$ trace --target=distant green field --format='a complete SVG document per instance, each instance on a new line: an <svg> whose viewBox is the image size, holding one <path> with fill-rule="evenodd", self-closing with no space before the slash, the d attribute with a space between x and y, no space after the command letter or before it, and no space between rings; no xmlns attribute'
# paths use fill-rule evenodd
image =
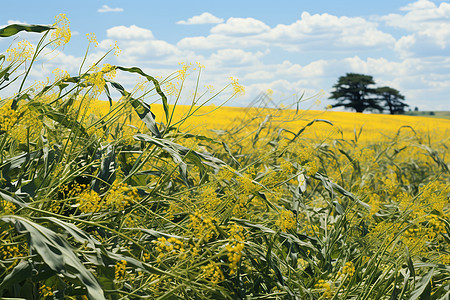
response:
<svg viewBox="0 0 450 300"><path fill-rule="evenodd" d="M439 118L450 119L450 111L410 111L412 112L408 112L404 113L407 115L418 116L430 117Z"/></svg>

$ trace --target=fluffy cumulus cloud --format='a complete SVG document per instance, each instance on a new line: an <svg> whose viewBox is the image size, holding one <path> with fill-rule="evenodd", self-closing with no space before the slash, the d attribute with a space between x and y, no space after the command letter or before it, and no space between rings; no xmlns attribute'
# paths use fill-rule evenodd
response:
<svg viewBox="0 0 450 300"><path fill-rule="evenodd" d="M247 52L241 49L221 49L216 52L212 54L209 58L210 64L219 67L229 67L227 68L241 67L254 65L260 63L260 59L264 56L264 53L259 51L255 53L251 52Z"/></svg>
<svg viewBox="0 0 450 300"><path fill-rule="evenodd" d="M359 17L338 17L326 13L312 15L307 12L303 12L299 20L291 24L279 24L270 31L264 37L281 47L289 51L293 51L310 50L331 48L335 50L346 49L355 49L384 47L394 45L395 39L389 34L378 29L378 24Z"/></svg>
<svg viewBox="0 0 450 300"><path fill-rule="evenodd" d="M148 39L152 39L154 38L153 34L151 30L139 27L135 25L132 25L128 27L126 26L116 26L108 29L107 32L107 36L108 38L117 39L144 39L144 40Z"/></svg>
<svg viewBox="0 0 450 300"><path fill-rule="evenodd" d="M439 53L432 53L427 48L431 44L446 48L450 38L442 40L441 35L445 37L450 26L445 27L450 9L448 4L442 3L438 6L427 0L420 0L402 8L399 14L368 18L358 17L336 16L327 13L319 14L302 13L297 21L286 24L280 24L270 27L262 21L254 18L240 18L230 17L226 21L212 27L207 35L187 36L172 44L155 39L150 30L133 26L128 27L120 26L109 29L107 33L109 38L119 38L124 45L124 55L129 63L157 64L168 73L176 68L179 61L199 61L206 66L203 79L216 86L222 86L230 75L241 79L241 83L247 86L246 96L240 100L239 105L247 104L260 92L270 88L275 91L275 96L286 96L305 91L307 96L313 96L321 90L330 91L337 78L350 72L373 75L378 85L387 85L398 89L405 95L409 103L422 109L434 109L422 103L418 95L425 95L424 91L437 92L443 95L450 92L450 75L441 71L450 68L450 62L444 64ZM198 24L209 18L206 13L183 22L194 24ZM387 29L393 27L408 31L395 37ZM423 51L420 59L413 56L419 49L420 42L424 42ZM277 62L276 57L284 57L290 57ZM440 97L440 106L445 101ZM303 59L305 53L311 57ZM316 53L322 53L321 57Z"/></svg>
<svg viewBox="0 0 450 300"><path fill-rule="evenodd" d="M332 48L336 50L355 49L372 49L395 46L395 40L393 36L378 29L378 24L359 17L339 17L328 14L318 14L312 15L305 11L299 20L290 24L279 24L273 28L261 21L253 18L229 18L225 23L214 26L208 36L187 37L179 41L178 46L183 48L198 49L208 49L230 47L268 47L275 46L291 52L302 51L312 51Z"/></svg>
<svg viewBox="0 0 450 300"><path fill-rule="evenodd" d="M102 5L102 7L97 10L99 13L116 12L122 12L125 10L122 8L112 8L107 5Z"/></svg>
<svg viewBox="0 0 450 300"><path fill-rule="evenodd" d="M217 25L211 29L211 34L234 35L251 35L258 34L269 31L270 27L263 22L259 20L252 18L236 18L230 17L226 23Z"/></svg>
<svg viewBox="0 0 450 300"><path fill-rule="evenodd" d="M207 12L205 12L200 15L191 17L187 21L183 20L176 22L176 24L185 25L190 25L209 24L214 24L221 23L225 20L217 17Z"/></svg>
<svg viewBox="0 0 450 300"><path fill-rule="evenodd" d="M441 55L447 52L450 45L450 3L443 2L438 5L428 0L420 0L409 4L400 10L406 13L400 14L389 14L380 18L386 25L404 30L410 34L400 38L395 47L400 53L404 57L416 54L421 55Z"/></svg>
<svg viewBox="0 0 450 300"><path fill-rule="evenodd" d="M95 57L100 57L101 50L109 49L116 39L122 52L115 63L128 66L137 65L150 74L164 76L178 69L180 62L199 62L207 67L202 72L202 84L211 84L218 89L228 84L230 76L240 78L239 82L246 86L246 95L230 105L247 105L261 92L270 88L275 92L274 98L287 99L293 95L305 91L305 97L315 96L321 89L330 92L338 77L350 72L372 75L379 86L386 85L397 89L405 95L407 101L412 107L417 106L422 110L449 109L448 100L450 93L450 59L447 51L450 46L450 3L444 2L437 4L428 0L411 0L411 3L399 9L397 13L374 17L359 17L337 16L326 13L319 14L301 13L296 21L270 26L258 19L231 17L225 21L207 12L176 23L181 24L214 24L206 35L186 36L174 43L156 38L151 30L134 25L113 27L106 30L107 38L101 41ZM64 63L63 68L77 71L70 63L79 66L81 59L62 55L52 62ZM133 78L126 77L125 82L135 83ZM324 100L321 108L332 102Z"/></svg>

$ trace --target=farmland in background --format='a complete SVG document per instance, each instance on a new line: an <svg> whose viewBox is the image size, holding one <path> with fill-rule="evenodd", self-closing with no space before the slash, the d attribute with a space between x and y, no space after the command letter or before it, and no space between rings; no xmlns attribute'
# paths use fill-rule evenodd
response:
<svg viewBox="0 0 450 300"><path fill-rule="evenodd" d="M250 108L216 107L200 92L189 95L193 106L176 105L186 76L186 64L169 79L157 79L136 67L102 65L100 61L73 76L57 70L55 80L31 87L20 86L11 96L0 100L0 297L34 299L411 299L447 299L450 294L450 204L449 140L450 120L419 117L299 110L294 107L273 109L255 106ZM4 53L0 70L0 87L27 76L19 67L31 68L44 42L35 48L25 43ZM1 36L10 36L24 30L42 33L49 45L68 40L65 19L60 17L54 27L11 25L1 31ZM114 80L118 71L134 76L140 84L131 92ZM235 78L222 92L232 98L244 91Z"/></svg>

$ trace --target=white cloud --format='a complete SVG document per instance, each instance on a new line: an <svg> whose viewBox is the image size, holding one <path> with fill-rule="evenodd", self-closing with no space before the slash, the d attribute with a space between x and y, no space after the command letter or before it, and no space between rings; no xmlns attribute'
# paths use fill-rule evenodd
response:
<svg viewBox="0 0 450 300"><path fill-rule="evenodd" d="M139 27L135 25L130 25L132 26L128 27L121 25L123 26L117 26L107 29L107 37L115 39L152 39L154 38L153 34L151 30Z"/></svg>
<svg viewBox="0 0 450 300"><path fill-rule="evenodd" d="M381 31L377 29L377 24L358 17L338 17L326 13L311 15L307 12L303 12L300 19L294 23L288 25L282 24L278 25L266 34L267 39L271 40L281 47L289 51L324 49L372 48L389 46L394 44L395 40L390 34Z"/></svg>
<svg viewBox="0 0 450 300"><path fill-rule="evenodd" d="M386 25L397 28L403 29L413 33L407 39L403 38L397 43L396 48L402 56L407 55L419 54L430 51L435 52L441 50L446 50L450 45L450 3L442 2L439 6L428 0L420 0L401 8L407 14L391 14L381 17L380 20L385 22Z"/></svg>
<svg viewBox="0 0 450 300"><path fill-rule="evenodd" d="M265 54L259 51L255 53L251 52L247 52L241 49L221 49L214 53L210 56L209 60L213 62L216 67L221 66L229 68L233 68L237 66L241 67L250 65L259 64L260 60Z"/></svg>
<svg viewBox="0 0 450 300"><path fill-rule="evenodd" d="M177 44L178 47L185 49L209 49L232 48L247 48L257 46L265 46L268 44L266 42L250 37L246 38L234 37L224 35L212 34L207 36L187 37L180 40Z"/></svg>
<svg viewBox="0 0 450 300"><path fill-rule="evenodd" d="M221 18L219 18L207 12L205 12L198 16L194 16L190 18L187 21L181 20L175 23L177 24L186 25L190 25L209 24L214 24L221 23L225 20Z"/></svg>
<svg viewBox="0 0 450 300"><path fill-rule="evenodd" d="M112 8L107 5L103 5L102 7L97 10L97 11L101 13L114 12L122 12L125 10L122 8Z"/></svg>
<svg viewBox="0 0 450 300"><path fill-rule="evenodd" d="M174 46L164 41L160 40L148 40L146 41L132 41L128 42L125 46L124 52L124 56L129 55L139 55L144 57L147 56L160 56L174 54L180 54L180 51Z"/></svg>
<svg viewBox="0 0 450 300"><path fill-rule="evenodd" d="M299 20L290 24L280 24L272 28L261 21L251 18L229 18L226 23L217 25L211 29L208 36L187 37L180 40L178 44L179 48L198 49L232 48L269 47L275 46L291 52L324 50L325 49L343 50L356 49L375 49L383 47L395 47L395 39L389 34L377 29L378 24L358 17L339 17L327 14L319 14L311 15L305 11Z"/></svg>
<svg viewBox="0 0 450 300"><path fill-rule="evenodd" d="M215 34L230 35L251 35L258 34L269 31L270 27L261 21L253 18L236 18L230 17L226 23L217 25L211 29L211 33Z"/></svg>
<svg viewBox="0 0 450 300"><path fill-rule="evenodd" d="M27 22L23 22L19 20L8 20L7 23L8 25L15 24L27 24Z"/></svg>

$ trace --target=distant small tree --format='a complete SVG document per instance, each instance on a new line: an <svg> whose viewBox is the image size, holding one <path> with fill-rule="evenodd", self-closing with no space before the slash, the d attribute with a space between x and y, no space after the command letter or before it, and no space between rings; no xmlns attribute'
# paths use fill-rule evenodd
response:
<svg viewBox="0 0 450 300"><path fill-rule="evenodd" d="M409 106L408 104L404 103L404 101L402 101L406 98L397 90L393 88L385 86L386 87L381 87L376 89L375 91L378 95L380 100L384 102L384 106L386 107L390 114L402 114L405 112L405 108Z"/></svg>
<svg viewBox="0 0 450 300"><path fill-rule="evenodd" d="M338 82L332 87L334 88L329 99L334 99L338 102L332 107L343 107L356 110L356 112L361 113L366 110L374 110L383 111L383 107L379 105L379 99L377 96L376 89L371 86L375 84L372 76L354 73L348 73L344 76L339 77Z"/></svg>

